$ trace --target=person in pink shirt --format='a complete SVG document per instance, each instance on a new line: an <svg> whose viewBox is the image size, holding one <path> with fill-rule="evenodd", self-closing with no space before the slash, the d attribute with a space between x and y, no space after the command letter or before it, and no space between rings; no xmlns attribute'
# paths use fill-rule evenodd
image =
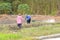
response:
<svg viewBox="0 0 60 40"><path fill-rule="evenodd" d="M23 17L20 15L18 15L17 18L17 25L20 29L23 21Z"/></svg>

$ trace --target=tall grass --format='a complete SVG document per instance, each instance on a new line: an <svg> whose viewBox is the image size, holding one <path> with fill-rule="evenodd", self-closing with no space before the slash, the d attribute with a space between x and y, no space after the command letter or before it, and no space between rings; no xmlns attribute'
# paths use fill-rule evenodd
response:
<svg viewBox="0 0 60 40"><path fill-rule="evenodd" d="M33 37L46 35L53 34L60 33L60 24L54 24L56 25L52 25L42 26L34 27L24 28L26 27L19 29L18 29L16 25L15 28L16 29L13 29L6 25L4 26L0 26L0 28L2 28L0 31L0 40L34 40Z"/></svg>

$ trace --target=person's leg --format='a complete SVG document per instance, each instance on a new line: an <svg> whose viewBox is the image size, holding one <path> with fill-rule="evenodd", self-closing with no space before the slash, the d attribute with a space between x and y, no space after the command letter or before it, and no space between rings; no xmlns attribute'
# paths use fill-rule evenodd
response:
<svg viewBox="0 0 60 40"><path fill-rule="evenodd" d="M29 21L30 24L31 20L31 18Z"/></svg>
<svg viewBox="0 0 60 40"><path fill-rule="evenodd" d="M27 20L27 25L29 22L28 21L30 20Z"/></svg>
<svg viewBox="0 0 60 40"><path fill-rule="evenodd" d="M28 22L27 23L29 24L30 23L30 19L26 21Z"/></svg>
<svg viewBox="0 0 60 40"><path fill-rule="evenodd" d="M23 24L18 24L18 27L21 28L21 25Z"/></svg>

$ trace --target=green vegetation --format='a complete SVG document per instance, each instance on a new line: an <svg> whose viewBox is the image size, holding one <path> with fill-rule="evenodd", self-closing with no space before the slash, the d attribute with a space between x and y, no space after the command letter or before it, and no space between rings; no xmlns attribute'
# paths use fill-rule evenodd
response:
<svg viewBox="0 0 60 40"><path fill-rule="evenodd" d="M28 5L26 4L20 4L18 7L18 13L25 14L29 13L30 10Z"/></svg>
<svg viewBox="0 0 60 40"><path fill-rule="evenodd" d="M1 13L5 14L10 13L10 12L12 8L11 3L0 3L0 15Z"/></svg>
<svg viewBox="0 0 60 40"><path fill-rule="evenodd" d="M11 14L18 14L18 13L25 14L25 11L26 13L28 12L29 14L41 14L41 15L56 15L57 12L60 9L60 0L0 0L0 5L4 5L4 6L6 5L6 6L11 6L9 7L9 10L5 12L5 10L1 12L1 9L0 12L1 12L0 14L3 14L3 13L8 13L8 14L11 13ZM23 6L25 6L25 4L28 5L25 7L24 8L27 8L26 10L20 7L21 3ZM6 2L8 4L11 3L11 5L6 5ZM23 12L19 9L20 8L24 10ZM9 11L10 10L10 7L13 7L11 8L11 11ZM5 3L5 5L1 3ZM18 8L20 12L18 12ZM26 7L28 6L29 8ZM1 7L3 9L3 7ZM6 7L7 9L8 7ZM28 10L28 9L30 9ZM28 11L26 12L26 11ZM5 7L4 7L5 8ZM9 12L8 11L9 11Z"/></svg>
<svg viewBox="0 0 60 40"><path fill-rule="evenodd" d="M16 28L18 27L14 27L14 30L12 27L10 28L11 27L6 25L0 26L1 30L0 31L0 40L33 40L33 36L34 37L45 35L53 34L60 33L60 24L53 24L55 25L51 25L47 26L49 25L44 26L34 27L24 28L24 27L21 29Z"/></svg>

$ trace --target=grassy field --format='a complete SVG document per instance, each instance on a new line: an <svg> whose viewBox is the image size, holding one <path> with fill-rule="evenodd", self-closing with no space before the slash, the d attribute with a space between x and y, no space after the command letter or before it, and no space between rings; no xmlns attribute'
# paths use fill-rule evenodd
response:
<svg viewBox="0 0 60 40"><path fill-rule="evenodd" d="M35 37L45 35L53 34L60 33L60 24L56 24L54 25L48 25L44 26L32 27L19 29L16 27L14 27L12 28L6 25L1 25L0 28L0 40L36 40L32 38Z"/></svg>

